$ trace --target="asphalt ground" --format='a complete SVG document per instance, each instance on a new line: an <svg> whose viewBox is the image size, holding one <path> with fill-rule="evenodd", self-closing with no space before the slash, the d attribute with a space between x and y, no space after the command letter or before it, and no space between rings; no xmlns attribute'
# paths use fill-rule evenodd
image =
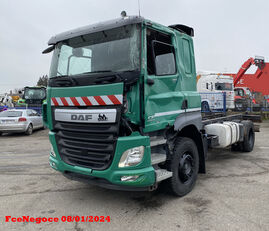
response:
<svg viewBox="0 0 269 231"><path fill-rule="evenodd" d="M47 134L48 130L35 131L31 137L17 134L0 136L0 230L74 230L78 231L91 230L215 230L269 230L269 122L261 123L261 132L256 134L256 144L253 152L249 153L231 152L227 149L210 151L207 163L207 174L199 175L197 183L193 191L182 199L169 195L163 188L153 192L126 192L109 190L69 180L51 168L48 163L50 147ZM47 222L38 224L31 222L5 222L6 216L17 217L27 216L34 217L58 217L60 222ZM65 222L60 220L67 216L97 216L110 216L110 222Z"/></svg>

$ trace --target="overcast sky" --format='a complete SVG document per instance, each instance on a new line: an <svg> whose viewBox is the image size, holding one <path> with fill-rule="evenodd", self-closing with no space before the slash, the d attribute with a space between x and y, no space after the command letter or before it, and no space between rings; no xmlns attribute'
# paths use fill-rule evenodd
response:
<svg viewBox="0 0 269 231"><path fill-rule="evenodd" d="M119 17L122 10L126 10L128 15L138 15L138 9L137 0L33 0L0 0L0 93L16 88L35 85L40 75L48 74L51 55L42 55L41 53L47 46L47 42L51 36L67 30L86 25ZM150 0L140 0L141 10L141 15L147 18L165 25L178 24L185 24L194 28L195 32L194 40L197 71L206 70L221 72L236 72L244 61L249 57L262 54L268 62L269 54L269 32L268 28L269 16L269 0L263 0L168 0L164 1Z"/></svg>

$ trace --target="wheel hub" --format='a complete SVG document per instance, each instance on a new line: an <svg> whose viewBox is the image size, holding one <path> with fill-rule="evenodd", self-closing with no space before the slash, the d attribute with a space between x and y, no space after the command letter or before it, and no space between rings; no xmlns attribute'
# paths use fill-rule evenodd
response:
<svg viewBox="0 0 269 231"><path fill-rule="evenodd" d="M179 172L178 172L180 180L184 183L187 183L192 178L193 174L194 162L193 158L189 153L185 153L181 158L179 165Z"/></svg>

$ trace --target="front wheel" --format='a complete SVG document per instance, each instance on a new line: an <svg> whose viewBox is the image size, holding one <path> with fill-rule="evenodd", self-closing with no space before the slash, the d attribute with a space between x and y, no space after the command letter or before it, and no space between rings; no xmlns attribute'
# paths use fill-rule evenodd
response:
<svg viewBox="0 0 269 231"><path fill-rule="evenodd" d="M168 164L168 170L173 173L172 177L168 181L169 187L172 193L180 197L185 195L189 193L193 188L196 182L199 168L199 157L197 148L195 143L192 139L184 137L179 137L176 141L173 157L172 155L171 160Z"/></svg>

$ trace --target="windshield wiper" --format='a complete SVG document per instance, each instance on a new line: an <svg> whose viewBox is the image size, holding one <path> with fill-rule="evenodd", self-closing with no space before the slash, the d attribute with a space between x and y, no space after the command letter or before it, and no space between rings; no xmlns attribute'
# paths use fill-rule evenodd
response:
<svg viewBox="0 0 269 231"><path fill-rule="evenodd" d="M70 76L66 75L63 75L59 76L52 77L49 79L53 79L55 81L56 85L63 86L73 86L77 84L77 81L73 78Z"/></svg>
<svg viewBox="0 0 269 231"><path fill-rule="evenodd" d="M120 75L116 74L109 76L102 76L95 79L97 80L93 81L98 84L100 83L107 82L115 82L113 81L118 80L122 81L122 77Z"/></svg>
<svg viewBox="0 0 269 231"><path fill-rule="evenodd" d="M91 72L85 72L78 75L84 75L89 74L100 73L113 72L112 70L100 70Z"/></svg>

